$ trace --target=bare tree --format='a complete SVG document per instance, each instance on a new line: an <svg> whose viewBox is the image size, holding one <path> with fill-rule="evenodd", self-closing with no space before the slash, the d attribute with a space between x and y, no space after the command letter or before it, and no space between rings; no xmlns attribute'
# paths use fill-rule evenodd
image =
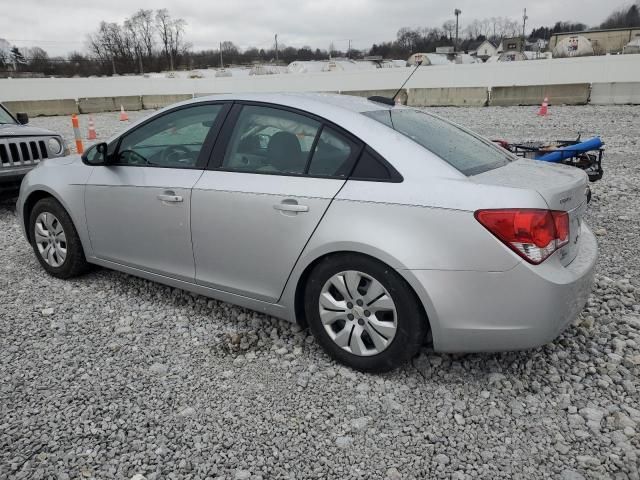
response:
<svg viewBox="0 0 640 480"><path fill-rule="evenodd" d="M483 35L483 30L482 25L480 21L475 19L469 23L465 29L466 34L471 38L475 39Z"/></svg>
<svg viewBox="0 0 640 480"><path fill-rule="evenodd" d="M153 11L149 9L140 9L130 18L135 26L138 36L144 48L145 56L150 59L153 55L153 51L155 47L155 37L156 39Z"/></svg>
<svg viewBox="0 0 640 480"><path fill-rule="evenodd" d="M127 57L132 58L131 51L131 40L127 38L122 29L117 23L108 23L103 21L100 24L98 31L88 37L89 47L92 53L104 63L110 63L112 68L112 72L115 76L117 72L116 63L125 63Z"/></svg>
<svg viewBox="0 0 640 480"><path fill-rule="evenodd" d="M453 35L454 30L455 32L455 21L451 20L448 20L443 23L442 27L451 42Z"/></svg>
<svg viewBox="0 0 640 480"><path fill-rule="evenodd" d="M0 38L0 67L6 68L8 66L11 46L9 42L2 38Z"/></svg>
<svg viewBox="0 0 640 480"><path fill-rule="evenodd" d="M51 65L50 61L49 56L46 51L41 48L36 46L36 47L31 48L26 51L26 58L30 71L36 72L49 73Z"/></svg>
<svg viewBox="0 0 640 480"><path fill-rule="evenodd" d="M159 36L163 47L163 51L169 62L169 66L170 70L174 70L174 61L178 54L183 53L189 46L183 39L186 22L184 19L173 19L170 15L167 9L160 9L156 11L156 24Z"/></svg>
<svg viewBox="0 0 640 480"><path fill-rule="evenodd" d="M140 74L144 73L144 58L150 59L153 54L155 35L155 27L153 19L153 11L141 9L130 18L126 20L123 25L125 33L129 39L138 62L138 67Z"/></svg>
<svg viewBox="0 0 640 480"><path fill-rule="evenodd" d="M640 27L640 12L639 10L640 2L638 3L613 12L600 26L602 28L625 28Z"/></svg>
<svg viewBox="0 0 640 480"><path fill-rule="evenodd" d="M419 30L415 30L408 27L402 27L397 33L397 40L399 45L404 49L408 51L415 51L417 45L422 37L422 36Z"/></svg>

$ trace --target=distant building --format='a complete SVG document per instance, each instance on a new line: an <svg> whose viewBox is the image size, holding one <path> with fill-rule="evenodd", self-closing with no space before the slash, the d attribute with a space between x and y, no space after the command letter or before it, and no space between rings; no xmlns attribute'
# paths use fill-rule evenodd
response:
<svg viewBox="0 0 640 480"><path fill-rule="evenodd" d="M524 50L525 42L524 37L513 37L509 38L505 38L501 41L496 53L499 53L515 51L521 52Z"/></svg>
<svg viewBox="0 0 640 480"><path fill-rule="evenodd" d="M522 52L515 50L509 50L504 52L499 56L498 61L501 62L506 62L523 61L528 59Z"/></svg>
<svg viewBox="0 0 640 480"><path fill-rule="evenodd" d="M625 54L639 54L640 52L640 37L638 37L630 42L624 47L623 52Z"/></svg>
<svg viewBox="0 0 640 480"><path fill-rule="evenodd" d="M541 52L545 50L546 50L547 47L549 42L547 40L543 39L535 39L531 42L527 41L525 47L525 51Z"/></svg>
<svg viewBox="0 0 640 480"><path fill-rule="evenodd" d="M410 66L416 65L420 63L424 66L430 65L431 63L427 53L416 53L411 55L407 61L407 64Z"/></svg>
<svg viewBox="0 0 640 480"><path fill-rule="evenodd" d="M422 62L422 66L433 65L447 65L452 63L448 55L433 53L414 53L407 61L407 65L412 66L416 65L418 62Z"/></svg>
<svg viewBox="0 0 640 480"><path fill-rule="evenodd" d="M439 47L436 47L436 53L441 54L453 54L454 52L455 51L453 46L443 46Z"/></svg>
<svg viewBox="0 0 640 480"><path fill-rule="evenodd" d="M573 35L563 39L553 48L553 56L557 58L588 56L594 55L594 49L592 43L586 37L579 35Z"/></svg>
<svg viewBox="0 0 640 480"><path fill-rule="evenodd" d="M476 56L484 61L493 56L497 54L497 47L491 42L487 40L481 43L478 47L476 51Z"/></svg>
<svg viewBox="0 0 640 480"><path fill-rule="evenodd" d="M621 28L617 29L591 30L586 31L561 33L551 35L549 43L549 49L554 50L559 43L568 38L578 36L584 37L590 41L595 54L600 55L610 53L618 53L622 52L625 46L637 38L640 38L640 28Z"/></svg>

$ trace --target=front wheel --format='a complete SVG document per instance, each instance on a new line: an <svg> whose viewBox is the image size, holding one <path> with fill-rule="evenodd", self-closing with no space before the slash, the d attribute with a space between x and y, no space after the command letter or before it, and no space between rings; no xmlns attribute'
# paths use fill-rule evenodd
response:
<svg viewBox="0 0 640 480"><path fill-rule="evenodd" d="M387 371L397 367L417 354L425 339L428 328L428 323L418 299L404 279L390 267L364 256L341 254L325 258L312 270L305 292L305 313L311 330L319 343L333 358L357 370L373 372Z"/></svg>
<svg viewBox="0 0 640 480"><path fill-rule="evenodd" d="M29 230L32 247L40 264L47 272L56 277L65 279L73 277L85 272L88 268L81 243L76 230L69 215L61 204L53 198L45 198L38 201L31 212L29 222Z"/></svg>

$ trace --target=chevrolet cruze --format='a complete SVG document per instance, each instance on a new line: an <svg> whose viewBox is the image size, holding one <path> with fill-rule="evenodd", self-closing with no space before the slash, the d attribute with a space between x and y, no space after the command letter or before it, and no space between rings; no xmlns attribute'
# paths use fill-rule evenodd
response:
<svg viewBox="0 0 640 480"><path fill-rule="evenodd" d="M385 371L402 364L427 343L442 352L499 351L535 347L555 338L583 307L591 289L597 253L596 239L582 220L587 204L587 177L583 170L521 159L475 134L430 113L355 97L317 94L242 94L199 98L162 109L106 142L94 146L83 155L44 160L22 182L18 206L25 234L44 270L59 278L74 277L95 264L239 305L308 326L327 353L339 361L362 371Z"/></svg>

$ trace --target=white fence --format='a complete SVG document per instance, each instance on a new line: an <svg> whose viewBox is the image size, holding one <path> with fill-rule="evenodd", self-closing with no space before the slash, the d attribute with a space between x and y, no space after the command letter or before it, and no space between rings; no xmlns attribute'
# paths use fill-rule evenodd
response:
<svg viewBox="0 0 640 480"><path fill-rule="evenodd" d="M0 79L0 101L70 99L140 95L177 94L195 94L282 91L332 91L339 92L397 89L409 74L409 69L396 68L371 71L332 72L211 78L197 79L128 77L24 79ZM640 78L640 54L481 64L430 66L422 67L412 78L406 88L479 87L589 83L639 82Z"/></svg>

